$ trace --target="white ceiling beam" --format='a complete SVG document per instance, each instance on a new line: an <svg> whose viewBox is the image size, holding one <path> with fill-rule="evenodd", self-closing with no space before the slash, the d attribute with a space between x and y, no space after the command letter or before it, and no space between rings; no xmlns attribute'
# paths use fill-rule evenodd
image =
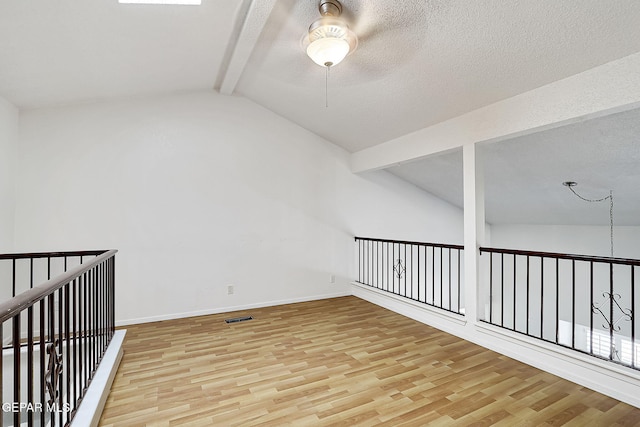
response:
<svg viewBox="0 0 640 427"><path fill-rule="evenodd" d="M252 52L267 22L273 8L277 0L252 0L250 5L232 51L226 70L223 70L224 76L220 85L219 93L227 95L231 95L234 91Z"/></svg>
<svg viewBox="0 0 640 427"><path fill-rule="evenodd" d="M478 142L494 142L568 124L640 107L640 56L639 52L541 87L484 107L446 121L351 154L351 170L356 173L384 168Z"/></svg>

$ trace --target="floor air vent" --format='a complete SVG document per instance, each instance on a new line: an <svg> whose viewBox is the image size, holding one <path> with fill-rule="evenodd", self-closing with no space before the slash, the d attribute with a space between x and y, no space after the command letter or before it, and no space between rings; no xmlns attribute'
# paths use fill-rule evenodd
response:
<svg viewBox="0 0 640 427"><path fill-rule="evenodd" d="M229 319L225 319L225 321L227 324L240 322L251 320L254 318L251 316L244 316L242 317L233 318Z"/></svg>

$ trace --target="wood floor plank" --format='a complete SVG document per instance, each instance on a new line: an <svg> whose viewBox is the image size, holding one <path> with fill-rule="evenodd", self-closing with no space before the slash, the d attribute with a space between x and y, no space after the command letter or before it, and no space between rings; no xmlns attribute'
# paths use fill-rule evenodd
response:
<svg viewBox="0 0 640 427"><path fill-rule="evenodd" d="M124 355L101 419L100 426L280 426L284 425L357 426L391 425L396 426L507 425L564 425L625 426L640 425L640 410L354 297L344 297L253 310L130 326L124 343ZM254 320L227 325L223 319L251 315Z"/></svg>

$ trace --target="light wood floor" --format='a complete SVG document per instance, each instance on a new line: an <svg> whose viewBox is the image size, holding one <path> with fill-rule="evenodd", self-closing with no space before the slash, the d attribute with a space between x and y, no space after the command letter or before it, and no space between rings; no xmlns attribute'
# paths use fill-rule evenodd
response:
<svg viewBox="0 0 640 427"><path fill-rule="evenodd" d="M399 315L353 296L232 313L129 326L124 346L124 356L102 416L101 426L182 426L379 425L406 426L493 425L514 426L552 425L595 426L640 425L640 410ZM233 324L224 324L223 319L246 314L254 316L254 320Z"/></svg>

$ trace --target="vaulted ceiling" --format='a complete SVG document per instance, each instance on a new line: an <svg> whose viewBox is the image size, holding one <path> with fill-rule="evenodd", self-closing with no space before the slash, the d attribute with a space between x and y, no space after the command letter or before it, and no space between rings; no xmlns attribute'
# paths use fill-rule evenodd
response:
<svg viewBox="0 0 640 427"><path fill-rule="evenodd" d="M146 95L208 90L246 97L351 152L355 152L640 51L640 3L636 0L502 0L410 0L399 2L379 0L343 0L345 15L360 38L359 48L331 71L326 87L324 70L305 56L300 40L311 22L318 17L318 0L204 0L201 6L121 5L115 0L5 0L0 3L0 95L22 109L28 109ZM586 142L598 125L595 121L590 128L575 127L538 134L485 149L501 169L490 168L498 184L518 174L511 161L536 146L545 151L560 139L574 143L557 155L574 166L562 179L577 179L583 175L592 178L594 192L614 186L608 179L597 180L593 165L580 170L575 144ZM392 172L459 205L453 179L446 178L457 170L446 165L459 163L453 155L425 160L431 169L438 163L445 169L429 175L416 163L394 168ZM638 160L634 131L615 128L627 138L606 161L606 168L621 171L619 161ZM532 193L514 182L509 197L487 203L498 208L487 216L498 222L517 222L528 218L508 213L507 202ZM522 179L555 189L559 177L550 172L559 166L539 152L538 176L522 175ZM634 195L637 174L616 180L620 194ZM542 211L536 222L569 222L571 217L546 217ZM606 126L628 126L637 116L609 121ZM595 138L594 148L581 151L604 161ZM624 215L640 217L635 206ZM491 197L492 183L486 192Z"/></svg>

